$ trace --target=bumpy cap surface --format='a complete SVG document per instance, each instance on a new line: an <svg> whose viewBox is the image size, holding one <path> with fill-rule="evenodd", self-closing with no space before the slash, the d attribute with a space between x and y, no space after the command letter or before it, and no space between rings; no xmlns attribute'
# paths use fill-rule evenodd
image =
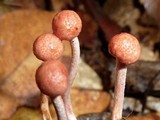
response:
<svg viewBox="0 0 160 120"><path fill-rule="evenodd" d="M55 17L53 19L52 23L53 33L62 40L72 40L73 38L78 36L81 31L82 25L81 19L80 19L79 15L75 12L71 10L64 10L55 15Z"/></svg>
<svg viewBox="0 0 160 120"><path fill-rule="evenodd" d="M109 52L121 62L125 64L130 64L135 62L139 59L141 50L139 42L135 37L130 34L126 33L122 33L117 35L115 35L109 42L109 44L108 49L109 47Z"/></svg>
<svg viewBox="0 0 160 120"><path fill-rule="evenodd" d="M41 92L51 97L55 97L59 95L63 95L67 88L67 80L68 72L65 66L64 65L64 64L57 60L50 60L52 61L47 61L45 62L37 69L36 74L36 82Z"/></svg>
<svg viewBox="0 0 160 120"><path fill-rule="evenodd" d="M46 34L44 34L38 37L35 41L33 45L33 52L37 58L44 61L48 60L55 59L59 58L63 53L64 50L62 41L57 37L55 35L48 33Z"/></svg>

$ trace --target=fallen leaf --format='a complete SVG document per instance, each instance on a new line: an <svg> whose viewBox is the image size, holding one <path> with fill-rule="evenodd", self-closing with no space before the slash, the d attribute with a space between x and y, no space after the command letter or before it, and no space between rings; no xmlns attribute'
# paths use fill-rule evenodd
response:
<svg viewBox="0 0 160 120"><path fill-rule="evenodd" d="M51 30L51 22L54 15L54 13L47 12L41 11L23 10L19 10L21 11L17 11L11 12L1 16L0 19L1 26L0 33L0 63L1 67L0 74L0 82L1 82L9 76L14 71L18 68L18 67L32 51L32 44L33 42L37 37L38 36L43 33L50 32Z"/></svg>
<svg viewBox="0 0 160 120"><path fill-rule="evenodd" d="M105 92L94 90L72 89L71 93L71 97L73 106L75 113L77 116L81 114L91 113L100 112L104 111L109 106L111 97L110 96L107 92Z"/></svg>
<svg viewBox="0 0 160 120"><path fill-rule="evenodd" d="M0 93L0 102L1 100L0 105L0 120L5 120L11 116L16 110L17 106L21 104L20 103L19 100L6 95L2 93Z"/></svg>
<svg viewBox="0 0 160 120"><path fill-rule="evenodd" d="M19 108L16 113L12 116L10 120L42 120L42 116L40 110L35 110L30 108L22 107L23 108Z"/></svg>
<svg viewBox="0 0 160 120"><path fill-rule="evenodd" d="M33 107L36 102L34 100L39 92L39 91L35 83L34 76L36 68L38 67L41 62L41 61L37 60L33 54L32 53L32 45L34 40L41 34L52 31L51 30L51 22L54 15L54 13L42 11L24 10L18 10L20 11L16 11L8 13L2 16L0 16L1 29L0 30L0 63L1 67L0 72L0 91L2 92L10 98L13 98L17 100L21 103L12 105L13 101L7 102L7 97L6 100L1 98L2 100L3 106L8 110L1 110L0 120L1 119L5 117L7 117L4 119L8 119L15 109L20 105L26 105L31 106Z"/></svg>
<svg viewBox="0 0 160 120"><path fill-rule="evenodd" d="M40 64L42 62L35 58L36 57L32 54L30 54L17 68L15 71L13 71L11 75L6 79L5 80L1 86L0 85L0 90L4 92L6 94L13 97L18 98L24 99L29 97L30 96L34 96L34 95L39 93L39 89L38 89L34 79L35 71L36 73L36 67L37 69ZM16 87L16 91L15 89Z"/></svg>
<svg viewBox="0 0 160 120"><path fill-rule="evenodd" d="M160 113L149 113L151 114L141 115L140 115L132 117L126 118L128 120L160 120Z"/></svg>
<svg viewBox="0 0 160 120"><path fill-rule="evenodd" d="M147 47L142 44L141 45L141 53L140 60L149 61L158 61L159 57L158 55L157 55L151 50Z"/></svg>

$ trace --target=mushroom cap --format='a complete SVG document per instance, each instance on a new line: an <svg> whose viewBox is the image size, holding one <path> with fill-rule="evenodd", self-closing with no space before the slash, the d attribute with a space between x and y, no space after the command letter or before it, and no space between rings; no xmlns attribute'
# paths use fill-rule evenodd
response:
<svg viewBox="0 0 160 120"><path fill-rule="evenodd" d="M57 60L48 60L50 61L46 61L37 69L36 74L36 81L37 85L42 93L43 93L51 97L55 97L59 95L63 95L67 88L68 84L67 85L68 72L64 64Z"/></svg>
<svg viewBox="0 0 160 120"><path fill-rule="evenodd" d="M78 36L81 31L82 25L81 19L80 19L79 15L75 12L71 10L64 10L56 14L54 18L53 19L52 23L53 33L62 40L72 40L73 38Z"/></svg>
<svg viewBox="0 0 160 120"><path fill-rule="evenodd" d="M49 33L41 35L40 35L35 41L33 45L33 52L37 58L44 61L54 59L58 59L63 53L64 49L62 41L57 37L53 34Z"/></svg>
<svg viewBox="0 0 160 120"><path fill-rule="evenodd" d="M122 33L115 35L109 42L109 46L108 46L110 54L115 57L122 63L126 64L130 64L135 62L139 59L141 50L139 42L133 35L126 33Z"/></svg>

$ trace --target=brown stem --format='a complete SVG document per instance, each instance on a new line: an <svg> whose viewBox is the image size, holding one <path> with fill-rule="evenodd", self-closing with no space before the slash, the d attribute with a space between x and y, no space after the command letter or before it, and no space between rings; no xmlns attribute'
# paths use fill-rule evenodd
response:
<svg viewBox="0 0 160 120"><path fill-rule="evenodd" d="M122 63L117 60L116 61L116 78L114 92L114 100L113 107L112 116L112 120L118 120L122 119L123 103L124 99L124 95L125 85L126 79L127 67L126 65Z"/></svg>
<svg viewBox="0 0 160 120"><path fill-rule="evenodd" d="M70 69L70 73L68 79L68 83L69 81L68 87L63 97L64 102L67 114L69 120L77 120L75 116L72 108L70 94L71 86L73 82L74 78L75 79L77 72L79 62L80 56L80 50L78 37L75 37L72 41L71 39L70 45L71 43L72 55L72 59Z"/></svg>
<svg viewBox="0 0 160 120"><path fill-rule="evenodd" d="M43 118L43 120L52 120L51 113L50 115L49 105L48 96L42 93L41 107L42 114Z"/></svg>
<svg viewBox="0 0 160 120"><path fill-rule="evenodd" d="M58 96L54 98L51 98L55 108L57 114L58 120L68 120L67 117L65 109L64 103L61 96Z"/></svg>
<svg viewBox="0 0 160 120"><path fill-rule="evenodd" d="M116 22L112 20L105 14L103 10L98 3L98 1L94 0L80 0L83 4L84 5L86 10L92 15L97 22L100 27L104 33L106 38L106 39L110 40L113 36L121 31L121 29Z"/></svg>

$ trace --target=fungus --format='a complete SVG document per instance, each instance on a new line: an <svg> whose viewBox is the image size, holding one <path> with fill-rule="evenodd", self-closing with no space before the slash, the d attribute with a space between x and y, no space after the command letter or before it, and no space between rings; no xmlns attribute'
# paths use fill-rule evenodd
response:
<svg viewBox="0 0 160 120"><path fill-rule="evenodd" d="M55 15L52 22L53 33L57 36L62 40L71 40L75 37L79 35L80 32L82 27L82 23L80 18L78 14L75 12L71 10L64 10L60 12Z"/></svg>
<svg viewBox="0 0 160 120"><path fill-rule="evenodd" d="M109 42L109 51L112 56L116 57L116 78L114 92L114 99L112 115L112 120L118 120L122 119L122 112L123 108L124 94L126 78L127 69L127 65L131 64L135 62L139 59L140 55L140 53L141 49L138 41L135 37L130 34L126 33L120 33L122 34L115 35Z"/></svg>
<svg viewBox="0 0 160 120"><path fill-rule="evenodd" d="M68 73L67 69L64 64L57 60L48 60L50 61L46 61L37 69L36 74L36 82L40 91L46 95L50 96L53 101L52 101L55 107L58 117L59 120L67 120L66 112L65 111L64 104L62 100L61 95L63 95L67 88L67 79Z"/></svg>
<svg viewBox="0 0 160 120"><path fill-rule="evenodd" d="M57 37L53 34L49 33L41 35L35 40L35 41L33 45L33 51L36 57L39 59L44 61L52 59L55 60L53 59L58 59L62 54L64 50L62 41Z"/></svg>
<svg viewBox="0 0 160 120"><path fill-rule="evenodd" d="M35 41L33 45L33 52L37 58L44 61L55 60L57 59L62 55L63 51L63 45L60 39L55 36L55 35L48 33L46 34L40 35ZM42 110L43 119L46 120L51 120L51 117L50 112L48 106L48 97L44 94L46 94L45 92L43 93L42 91L41 112ZM65 111L64 104L62 98L59 96L55 98L57 99L52 101L56 101L55 105L56 111L58 112L57 109L58 109L58 110L63 108L64 110L62 110L63 114L61 115L63 115ZM60 108L56 108L59 106L56 106L58 104L62 104L58 107L60 107ZM60 119L60 113L58 113L59 117ZM50 89L52 88L50 87L49 87ZM46 89L48 88L43 88ZM46 72L48 71L44 71ZM48 73L44 73L46 74ZM43 84L42 85L43 87Z"/></svg>
<svg viewBox="0 0 160 120"><path fill-rule="evenodd" d="M58 37L63 40L68 40L70 42L72 51L72 57L70 69L68 80L68 87L63 97L64 102L67 114L69 120L76 120L76 118L72 109L71 101L70 96L70 92L71 86L75 77L77 73L78 65L80 57L80 52L79 41L77 36L78 36L80 32L82 27L82 23L80 18L77 13L73 12L75 11L68 10L64 10L55 15L55 16L52 23L53 33Z"/></svg>

